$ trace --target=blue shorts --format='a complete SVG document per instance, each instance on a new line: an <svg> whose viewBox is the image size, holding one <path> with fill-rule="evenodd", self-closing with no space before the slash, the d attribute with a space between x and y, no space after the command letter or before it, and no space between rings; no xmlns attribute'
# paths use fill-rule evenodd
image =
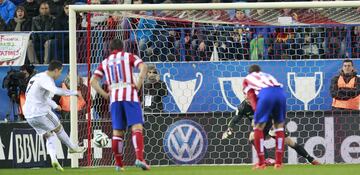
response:
<svg viewBox="0 0 360 175"><path fill-rule="evenodd" d="M110 110L112 121L112 125L113 129L120 130L124 130L130 127L135 124L144 124L144 121L140 104L139 102L118 101L111 103Z"/></svg>
<svg viewBox="0 0 360 175"><path fill-rule="evenodd" d="M255 124L264 123L265 123L270 120L268 119L273 119L275 123L281 123L285 121L286 111L286 97L283 88L279 87L271 87L267 88L261 89L258 95L256 110L254 116L254 120Z"/></svg>

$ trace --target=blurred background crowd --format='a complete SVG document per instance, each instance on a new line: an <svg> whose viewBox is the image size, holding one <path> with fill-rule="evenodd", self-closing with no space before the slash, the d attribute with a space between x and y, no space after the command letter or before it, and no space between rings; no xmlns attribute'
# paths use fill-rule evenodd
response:
<svg viewBox="0 0 360 175"><path fill-rule="evenodd" d="M91 42L96 44L91 47L92 56L102 59L108 55L108 41L116 36L123 39L127 51L138 53L146 62L165 61L196 61L225 60L296 59L322 59L355 58L359 57L360 51L359 43L360 39L360 26L342 23L340 19L336 19L336 9L326 13L319 9L298 9L248 10L209 10L204 12L196 13L190 11L172 12L146 11L134 12L129 15L118 15L102 13L91 13ZM28 45L26 63L37 64L45 64L54 59L62 60L65 64L69 62L68 9L70 4L87 4L84 0L67 1L61 0L0 0L0 31L10 32L15 31L31 31L31 37ZM227 0L146 0L141 1L135 0L92 0L91 4L113 4L132 3L136 4L147 3L199 3L222 2L279 2L264 0L235 1ZM86 14L82 13L78 17L78 62L86 62ZM273 25L279 17L288 17L296 23L291 26ZM347 9L347 12L358 16L360 9ZM266 17L274 15L270 21Z"/></svg>

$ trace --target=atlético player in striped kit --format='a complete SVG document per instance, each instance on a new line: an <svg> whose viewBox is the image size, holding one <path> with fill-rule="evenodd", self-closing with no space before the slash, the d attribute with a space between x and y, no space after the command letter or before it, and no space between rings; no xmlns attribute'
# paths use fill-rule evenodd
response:
<svg viewBox="0 0 360 175"><path fill-rule="evenodd" d="M254 167L254 169L263 169L267 166L265 165L264 150L264 137L263 130L268 120L273 120L274 124L275 138L276 142L275 153L275 163L274 168L278 169L282 167L282 163L284 148L284 125L286 114L286 97L281 83L278 82L274 77L269 74L262 72L260 66L256 65L252 65L249 69L249 74L245 78L243 82L243 89L254 111L255 111L254 118L255 127L254 128L254 145L258 155L259 161Z"/></svg>
<svg viewBox="0 0 360 175"><path fill-rule="evenodd" d="M113 39L110 44L111 53L109 57L101 62L91 78L91 86L101 95L106 99L110 99L110 111L112 119L113 134L112 141L112 148L115 159L115 166L117 171L124 170L122 159L122 155L124 146L124 133L127 128L131 127L133 144L136 154L136 158L135 165L145 170L149 170L150 166L146 164L143 155L144 148L143 129L144 120L137 92L141 88L147 71L147 66L139 57L131 53L125 52L123 50L123 42L118 39ZM99 83L104 76L109 87L109 93L102 89ZM136 83L133 77L133 68L138 68L140 72L137 82Z"/></svg>

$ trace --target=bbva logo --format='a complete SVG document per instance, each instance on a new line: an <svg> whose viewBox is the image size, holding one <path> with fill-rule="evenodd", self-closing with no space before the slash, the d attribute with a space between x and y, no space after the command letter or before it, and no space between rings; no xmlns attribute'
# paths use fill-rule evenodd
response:
<svg viewBox="0 0 360 175"><path fill-rule="evenodd" d="M166 154L170 160L177 164L195 164L201 160L204 156L207 150L208 143L207 136L206 132L204 130L201 125L191 120L180 120L170 125L165 134L163 142L163 146Z"/></svg>

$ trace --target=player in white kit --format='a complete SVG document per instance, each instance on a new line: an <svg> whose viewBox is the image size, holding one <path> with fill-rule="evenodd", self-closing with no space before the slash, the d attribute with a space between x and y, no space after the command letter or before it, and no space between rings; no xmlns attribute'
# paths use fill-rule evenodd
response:
<svg viewBox="0 0 360 175"><path fill-rule="evenodd" d="M57 116L51 110L61 110L61 107L55 103L51 98L55 95L66 96L77 95L77 91L67 90L60 88L56 87L54 81L60 77L63 67L61 62L57 61L52 61L49 65L47 71L39 73L32 77L29 81L26 91L26 98L24 106L24 115L27 121L36 131L38 135L43 135L46 140L46 146L49 154L51 158L52 165L55 169L60 171L64 171L58 161L56 157L56 149L55 144L56 136L64 144L69 148L69 153L82 153L87 149L83 147L79 147L70 141L70 138L64 130Z"/></svg>

